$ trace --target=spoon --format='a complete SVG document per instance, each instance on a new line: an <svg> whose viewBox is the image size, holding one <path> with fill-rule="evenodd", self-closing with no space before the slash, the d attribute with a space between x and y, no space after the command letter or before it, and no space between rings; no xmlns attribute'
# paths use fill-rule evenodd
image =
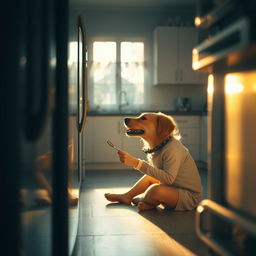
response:
<svg viewBox="0 0 256 256"><path fill-rule="evenodd" d="M117 150L121 150L115 146L110 140L107 140L107 144L113 148Z"/></svg>

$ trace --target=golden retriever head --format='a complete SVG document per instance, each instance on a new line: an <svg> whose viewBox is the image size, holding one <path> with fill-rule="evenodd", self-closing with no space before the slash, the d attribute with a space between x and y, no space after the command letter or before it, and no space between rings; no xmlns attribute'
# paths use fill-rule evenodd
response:
<svg viewBox="0 0 256 256"><path fill-rule="evenodd" d="M160 143L169 136L175 136L178 138L179 131L176 123L172 117L159 112L160 113L143 113L137 117L133 118L124 118L124 124L127 129L126 134L129 136L136 136L141 138L145 140L150 146L154 146Z"/></svg>

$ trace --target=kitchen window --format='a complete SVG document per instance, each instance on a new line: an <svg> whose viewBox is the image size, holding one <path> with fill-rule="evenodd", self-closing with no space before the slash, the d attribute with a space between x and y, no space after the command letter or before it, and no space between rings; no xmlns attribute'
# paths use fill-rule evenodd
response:
<svg viewBox="0 0 256 256"><path fill-rule="evenodd" d="M94 41L92 51L91 81L92 87L92 108L100 111L105 110L125 111L135 109L139 109L144 103L144 42L134 41Z"/></svg>

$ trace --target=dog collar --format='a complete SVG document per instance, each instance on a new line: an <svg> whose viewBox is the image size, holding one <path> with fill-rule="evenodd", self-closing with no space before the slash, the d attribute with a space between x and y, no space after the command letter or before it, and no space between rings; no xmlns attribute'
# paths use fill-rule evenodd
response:
<svg viewBox="0 0 256 256"><path fill-rule="evenodd" d="M143 151L144 153L149 154L150 154L159 150L163 148L172 138L172 136L170 136L166 138L163 142L152 149L144 150Z"/></svg>

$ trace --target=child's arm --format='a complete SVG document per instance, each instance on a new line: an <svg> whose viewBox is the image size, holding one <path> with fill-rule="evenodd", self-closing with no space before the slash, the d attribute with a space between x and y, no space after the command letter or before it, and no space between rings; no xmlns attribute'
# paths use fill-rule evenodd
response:
<svg viewBox="0 0 256 256"><path fill-rule="evenodd" d="M171 184L174 182L179 170L181 162L181 158L178 151L168 151L163 155L164 161L163 165L163 169L158 168L144 161L138 159L129 154L128 152L119 150L118 153L121 162L126 165L130 166L139 171L154 178L159 180L163 183L167 184Z"/></svg>

